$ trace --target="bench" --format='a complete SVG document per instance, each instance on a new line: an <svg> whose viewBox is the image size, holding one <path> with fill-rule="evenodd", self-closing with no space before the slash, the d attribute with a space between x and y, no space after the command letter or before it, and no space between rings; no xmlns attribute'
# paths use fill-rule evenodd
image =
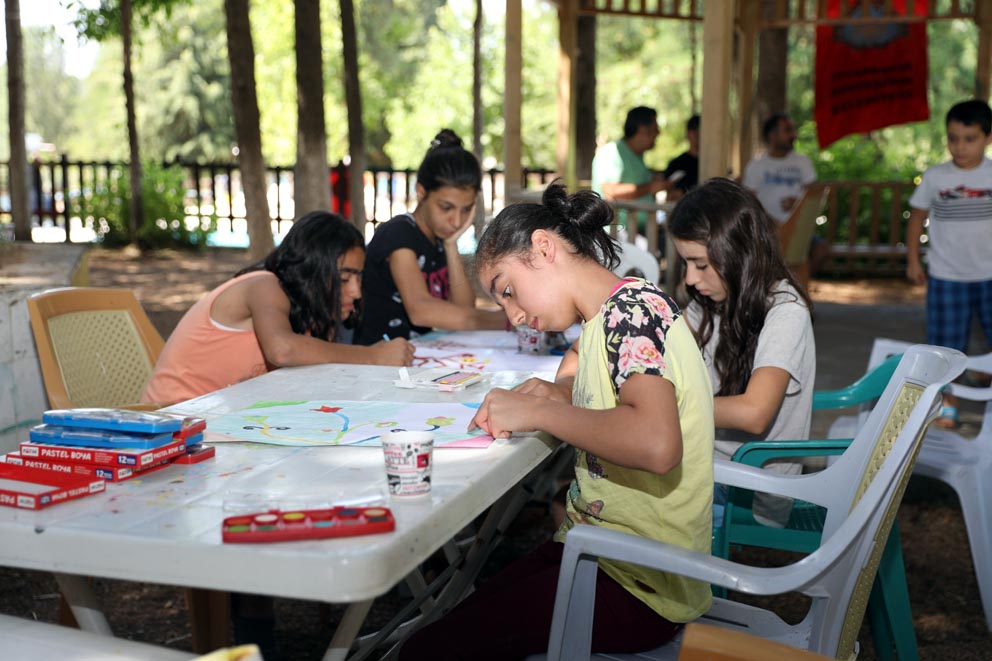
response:
<svg viewBox="0 0 992 661"><path fill-rule="evenodd" d="M139 642L95 634L53 624L0 614L0 658L5 659L59 660L64 661L80 660L91 661L113 660L118 661L186 661L197 658L195 654Z"/></svg>
<svg viewBox="0 0 992 661"><path fill-rule="evenodd" d="M905 274L907 250L905 244L861 244L857 245L841 244L832 244L830 258L827 266L822 271L826 273L857 273L877 275ZM925 255L925 247L920 252Z"/></svg>

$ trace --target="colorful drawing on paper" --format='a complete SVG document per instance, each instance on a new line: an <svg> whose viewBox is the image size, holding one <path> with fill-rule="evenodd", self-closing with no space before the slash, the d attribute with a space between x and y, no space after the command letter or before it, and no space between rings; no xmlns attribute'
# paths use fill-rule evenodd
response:
<svg viewBox="0 0 992 661"><path fill-rule="evenodd" d="M436 447L487 447L494 439L480 431L465 432L478 406L459 403L424 403L334 400L330 401L282 401L260 402L244 410L225 415L208 424L206 440L211 442L240 441L292 446L381 446L379 435L400 431L434 431Z"/></svg>
<svg viewBox="0 0 992 661"><path fill-rule="evenodd" d="M536 372L555 372L561 360L560 356L521 353L517 350L515 335L499 331L476 331L477 335L492 334L498 335L491 339L489 347L480 345L483 339L474 336L462 337L468 333L456 333L454 338L433 336L426 339L417 338L412 341L415 349L412 366L422 368L444 367L460 370L480 371L488 373L503 370L518 370Z"/></svg>

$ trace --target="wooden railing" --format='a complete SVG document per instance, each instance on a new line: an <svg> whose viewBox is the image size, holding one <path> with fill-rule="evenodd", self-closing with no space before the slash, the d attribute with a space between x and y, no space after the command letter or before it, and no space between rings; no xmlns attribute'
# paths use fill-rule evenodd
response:
<svg viewBox="0 0 992 661"><path fill-rule="evenodd" d="M47 225L65 230L65 242L92 240L92 232L74 232L70 230L89 224L87 201L95 191L107 191L115 181L119 189L126 186L127 162L72 161L63 155L57 159L30 163L28 172L29 208L35 225ZM177 161L163 165L183 168L186 192L185 213L192 217L217 217L219 230L244 231L246 224L240 172L236 164ZM366 220L374 225L415 206L416 170L374 167L364 171ZM267 171L267 194L270 216L279 232L285 231L297 215L293 200L293 168L289 166L272 166ZM482 190L484 211L488 215L498 212L504 205L505 184L503 170L494 168L483 172ZM350 215L347 187L348 167L341 164L329 168L332 211ZM9 164L3 161L0 165L0 223L10 222L9 181ZM519 186L539 187L554 179L554 171L538 168L524 168Z"/></svg>
<svg viewBox="0 0 992 661"><path fill-rule="evenodd" d="M813 187L830 185L830 192L818 221L817 234L832 245L831 259L821 271L819 276L842 275L901 275L905 270L906 248L905 244L906 224L910 211L908 200L915 186L912 182L887 181L881 182L825 181L814 183ZM663 218L675 206L671 204L656 205L629 201L617 201L612 203L616 211L626 210L626 218L612 228L613 235L623 226L628 240L634 241L639 234L644 235L649 250L659 258L667 285L674 276L675 255L668 242L664 241L663 220L660 226L653 220L657 217ZM639 224L646 230L639 228L637 213L646 214L648 222Z"/></svg>

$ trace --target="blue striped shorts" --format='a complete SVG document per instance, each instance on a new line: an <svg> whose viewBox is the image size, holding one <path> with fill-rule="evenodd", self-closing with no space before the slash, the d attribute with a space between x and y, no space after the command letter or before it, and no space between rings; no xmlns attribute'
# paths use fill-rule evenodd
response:
<svg viewBox="0 0 992 661"><path fill-rule="evenodd" d="M969 282L950 281L929 277L926 299L927 343L929 344L951 348L966 352L973 319L977 315L984 332L987 343L992 343L992 280Z"/></svg>

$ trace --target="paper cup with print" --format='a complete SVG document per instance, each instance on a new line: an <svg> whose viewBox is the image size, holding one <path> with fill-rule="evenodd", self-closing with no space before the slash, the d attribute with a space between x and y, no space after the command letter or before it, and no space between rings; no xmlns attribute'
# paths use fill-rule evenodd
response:
<svg viewBox="0 0 992 661"><path fill-rule="evenodd" d="M529 327L529 326L522 324L515 327L518 344L518 350L522 353L533 353L542 354L547 352L547 346L545 341L545 337L543 332Z"/></svg>
<svg viewBox="0 0 992 661"><path fill-rule="evenodd" d="M435 433L423 431L398 431L380 436L383 449L389 493L394 496L416 496L428 494L431 487L432 455Z"/></svg>

